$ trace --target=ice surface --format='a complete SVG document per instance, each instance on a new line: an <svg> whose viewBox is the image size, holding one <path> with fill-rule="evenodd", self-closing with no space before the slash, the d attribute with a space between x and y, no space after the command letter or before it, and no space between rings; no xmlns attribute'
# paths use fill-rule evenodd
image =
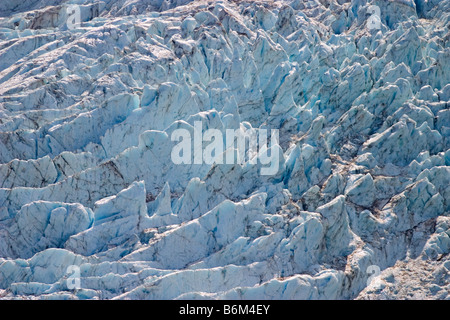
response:
<svg viewBox="0 0 450 320"><path fill-rule="evenodd" d="M337 1L296 0L264 1L197 1L181 0L159 1L12 0L0 2L0 298L77 299L341 299L450 298L450 110L450 55L449 34L450 2L445 0ZM279 141L270 150L278 155L277 172L262 176L260 163L212 164L175 164L171 159L173 133L182 128L194 136L196 121L205 129L216 129L226 138L226 130L279 129ZM80 288L69 287L72 267L80 268ZM371 28L367 23L379 9L380 28Z"/></svg>

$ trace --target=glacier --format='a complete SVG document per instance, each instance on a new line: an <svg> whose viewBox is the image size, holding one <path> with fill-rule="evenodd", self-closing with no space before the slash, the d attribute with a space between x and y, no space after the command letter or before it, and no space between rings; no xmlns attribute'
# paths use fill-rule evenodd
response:
<svg viewBox="0 0 450 320"><path fill-rule="evenodd" d="M450 299L450 2L445 0L66 0L11 0L0 2L0 299L415 299ZM244 163L174 163L171 158L176 130L195 134L195 124L200 122L205 130L217 130L225 139L227 130L278 130L280 139L269 148L279 170L269 175L261 174L262 163L252 163L250 151ZM71 287L74 267L79 271L77 288Z"/></svg>

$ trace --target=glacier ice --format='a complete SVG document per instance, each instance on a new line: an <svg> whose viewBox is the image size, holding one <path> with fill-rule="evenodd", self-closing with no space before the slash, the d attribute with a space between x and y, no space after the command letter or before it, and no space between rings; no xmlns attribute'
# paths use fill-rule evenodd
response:
<svg viewBox="0 0 450 320"><path fill-rule="evenodd" d="M450 2L443 0L279 0L275 1L183 0L154 1L12 0L0 2L0 299L446 299L450 299L450 37ZM280 139L268 150L277 160L274 174L262 175L263 164L250 161L253 154L248 153L245 163L175 163L171 157L174 133L183 128L193 136L197 122L205 129L217 130L225 140L227 130L278 129ZM81 289L68 286L72 266L79 268ZM374 278L369 272L374 266L382 272Z"/></svg>

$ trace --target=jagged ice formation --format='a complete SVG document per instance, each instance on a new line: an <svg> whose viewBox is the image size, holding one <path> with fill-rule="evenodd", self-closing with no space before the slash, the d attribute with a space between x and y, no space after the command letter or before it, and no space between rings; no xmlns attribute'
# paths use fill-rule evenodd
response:
<svg viewBox="0 0 450 320"><path fill-rule="evenodd" d="M441 0L296 0L290 1L88 0L12 0L0 2L0 298L8 299L383 299L412 298L449 299L450 283L450 1ZM172 133L181 127L191 132L196 121L211 129L266 128L279 130L279 143L270 149L279 154L279 169L275 175L261 175L257 164L175 164L171 161ZM68 267L79 266L81 289L68 288ZM368 28L372 5L379 7L380 27ZM81 22L72 27L70 5L79 8ZM376 276L367 270L380 270Z"/></svg>

